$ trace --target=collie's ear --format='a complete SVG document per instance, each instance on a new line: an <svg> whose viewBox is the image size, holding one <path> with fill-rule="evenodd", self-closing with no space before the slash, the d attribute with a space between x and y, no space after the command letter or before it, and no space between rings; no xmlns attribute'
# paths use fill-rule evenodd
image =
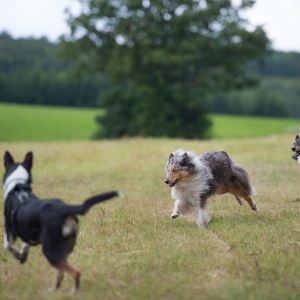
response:
<svg viewBox="0 0 300 300"><path fill-rule="evenodd" d="M295 139L299 139L299 135L297 134L295 138Z"/></svg>
<svg viewBox="0 0 300 300"><path fill-rule="evenodd" d="M4 165L6 170L13 164L15 163L13 158L9 151L5 151L4 158Z"/></svg>
<svg viewBox="0 0 300 300"><path fill-rule="evenodd" d="M187 153L186 151L183 155L182 162L184 164L188 164L190 162L190 158Z"/></svg>
<svg viewBox="0 0 300 300"><path fill-rule="evenodd" d="M172 153L170 153L169 157L169 161L173 156L174 158L174 154Z"/></svg>
<svg viewBox="0 0 300 300"><path fill-rule="evenodd" d="M33 161L33 154L30 150L26 155L24 159L23 163L22 163L26 170L30 171L32 167Z"/></svg>

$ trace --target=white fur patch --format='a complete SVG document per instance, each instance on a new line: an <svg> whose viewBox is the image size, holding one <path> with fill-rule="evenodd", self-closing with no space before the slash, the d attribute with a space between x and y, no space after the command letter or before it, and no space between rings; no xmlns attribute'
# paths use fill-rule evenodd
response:
<svg viewBox="0 0 300 300"><path fill-rule="evenodd" d="M71 217L67 217L65 221L62 228L62 234L65 238L66 237L78 231L78 224L75 219Z"/></svg>
<svg viewBox="0 0 300 300"><path fill-rule="evenodd" d="M27 170L21 165L14 170L14 172L7 177L4 183L4 200L6 200L6 198L10 191L18 184L23 184L27 182L29 178L29 174Z"/></svg>
<svg viewBox="0 0 300 300"><path fill-rule="evenodd" d="M300 156L298 156L298 162L300 165Z"/></svg>
<svg viewBox="0 0 300 300"><path fill-rule="evenodd" d="M10 245L8 239L7 235L8 234L4 233L3 246L5 250L8 250Z"/></svg>
<svg viewBox="0 0 300 300"><path fill-rule="evenodd" d="M210 187L209 182L213 177L208 167L204 165L197 155L192 152L187 152L188 156L190 157L191 161L195 166L196 171L194 175L187 181L183 182L178 182L171 190L172 199L181 201L180 207L184 208L185 207L189 208L190 206L195 207L199 206L200 196L208 191ZM179 149L172 153L175 155L181 155L186 152L180 149ZM190 212L190 209L187 209L186 213ZM185 212L181 211L183 214Z"/></svg>

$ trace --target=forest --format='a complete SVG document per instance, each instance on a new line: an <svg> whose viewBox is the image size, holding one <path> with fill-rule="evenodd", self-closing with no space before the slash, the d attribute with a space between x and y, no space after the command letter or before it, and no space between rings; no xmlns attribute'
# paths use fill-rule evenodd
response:
<svg viewBox="0 0 300 300"><path fill-rule="evenodd" d="M98 107L101 103L102 95L108 91L111 85L109 79L102 73L97 74L93 72L89 77L85 72L81 73L74 62L66 57L62 43L53 43L44 38L37 39L31 38L16 39L4 32L0 34L0 101L10 103L20 103L46 105L84 107ZM286 52L270 51L268 56L259 62L253 62L247 66L248 72L257 78L257 84L250 88L230 91L212 92L205 100L208 111L216 113L246 115L257 115L283 117L300 117L300 53L292 52Z"/></svg>

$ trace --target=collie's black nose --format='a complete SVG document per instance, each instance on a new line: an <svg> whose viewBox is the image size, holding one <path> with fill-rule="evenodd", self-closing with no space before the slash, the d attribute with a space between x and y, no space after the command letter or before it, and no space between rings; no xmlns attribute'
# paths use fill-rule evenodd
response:
<svg viewBox="0 0 300 300"><path fill-rule="evenodd" d="M169 180L166 179L165 182L165 184L169 184Z"/></svg>

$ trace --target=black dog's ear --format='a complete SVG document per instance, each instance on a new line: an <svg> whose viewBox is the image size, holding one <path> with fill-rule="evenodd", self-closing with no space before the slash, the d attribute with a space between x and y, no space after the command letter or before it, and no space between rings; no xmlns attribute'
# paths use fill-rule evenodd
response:
<svg viewBox="0 0 300 300"><path fill-rule="evenodd" d="M295 140L299 139L299 135L297 134L295 138Z"/></svg>
<svg viewBox="0 0 300 300"><path fill-rule="evenodd" d="M169 157L169 161L173 156L174 158L174 154L172 153L170 153Z"/></svg>
<svg viewBox="0 0 300 300"><path fill-rule="evenodd" d="M30 171L32 167L33 161L33 154L31 151L27 153L22 164L23 164L23 165L26 169L26 170Z"/></svg>
<svg viewBox="0 0 300 300"><path fill-rule="evenodd" d="M7 170L11 165L15 163L13 158L9 151L5 151L4 158L4 165Z"/></svg>

